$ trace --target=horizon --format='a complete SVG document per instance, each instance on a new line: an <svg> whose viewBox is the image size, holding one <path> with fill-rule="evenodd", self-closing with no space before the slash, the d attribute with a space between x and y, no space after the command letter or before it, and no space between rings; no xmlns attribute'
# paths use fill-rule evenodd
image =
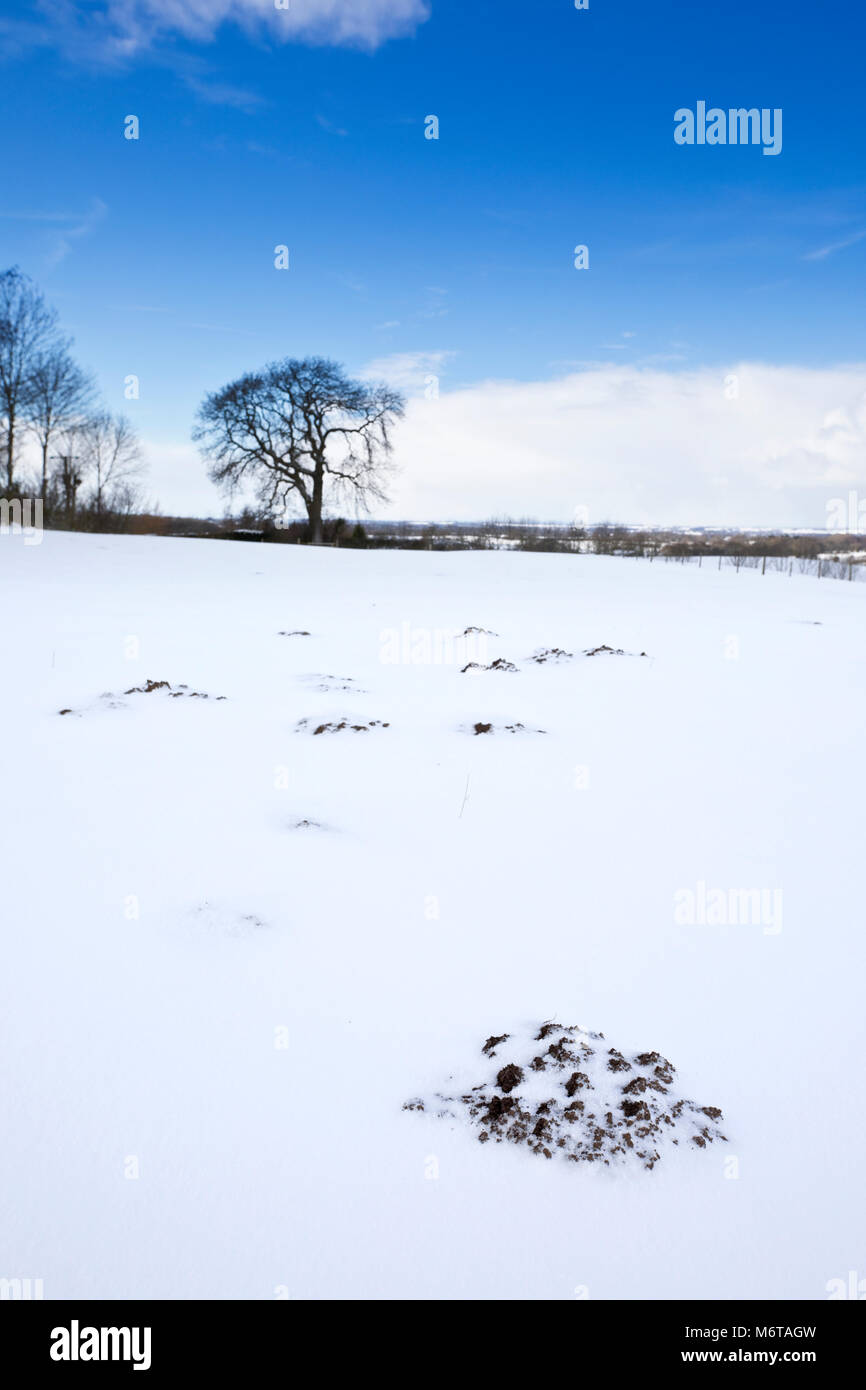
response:
<svg viewBox="0 0 866 1390"><path fill-rule="evenodd" d="M670 525L663 523L634 523L614 518L608 518L584 525L580 523L555 519L505 516L476 517L461 519L454 517L425 518L401 516L389 517L361 516L357 518L362 526L389 528L412 526L427 528L458 527L462 529L477 527L547 528L561 530L584 530L588 533L606 528L639 532L643 531L678 534L748 534L824 536L831 537L849 534L853 539L866 534L866 522L860 530L848 525L833 527L746 527L731 523ZM192 521L213 524L241 521L248 512L244 511L202 515L185 515L162 512L153 514L143 510L138 516L162 516L165 520ZM288 527L299 518L286 518L281 526ZM342 515L337 507L328 519L336 519ZM355 513L343 520L355 522ZM253 505L248 513L256 513Z"/></svg>

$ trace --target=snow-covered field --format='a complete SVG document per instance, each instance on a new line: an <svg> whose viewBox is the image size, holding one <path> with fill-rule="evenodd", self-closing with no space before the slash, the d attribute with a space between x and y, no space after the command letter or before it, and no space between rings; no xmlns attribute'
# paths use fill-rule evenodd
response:
<svg viewBox="0 0 866 1390"><path fill-rule="evenodd" d="M864 1274L863 828L866 589L850 583L614 559L513 553L381 553L48 533L40 547L0 538L5 664L2 686L2 1103L0 1277L43 1279L45 1297L826 1298L828 1281ZM403 1105L488 1076L483 1041L551 1020L603 1033L626 1055L657 1051L676 1066L677 1093L722 1110L725 1142L671 1149L657 1165L552 1162L517 1143L479 1143L475 1126ZM436 654L517 667L466 673ZM461 648L444 640L470 626L498 633ZM529 661L542 648L558 648L572 659ZM172 687L124 695L152 679Z"/></svg>

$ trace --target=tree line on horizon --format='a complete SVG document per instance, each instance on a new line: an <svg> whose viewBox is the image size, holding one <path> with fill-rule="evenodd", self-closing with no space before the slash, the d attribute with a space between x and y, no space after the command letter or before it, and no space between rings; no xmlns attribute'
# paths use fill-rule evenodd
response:
<svg viewBox="0 0 866 1390"><path fill-rule="evenodd" d="M140 484L143 468L140 445L128 417L108 410L100 401L92 375L80 365L72 354L73 340L61 331L57 314L32 279L15 266L0 273L0 498L8 501L40 496L46 524L99 528L115 524L141 506ZM21 458L28 441L34 446L40 469L35 477Z"/></svg>
<svg viewBox="0 0 866 1390"><path fill-rule="evenodd" d="M393 424L404 414L405 398L390 386L351 379L339 363L321 357L285 358L243 375L205 397L197 413L192 436L199 445L211 480L230 498L251 494L272 525L290 527L299 540L318 545L332 542L346 524L340 518L328 520L328 507L348 499L358 513L385 499L385 482L391 466ZM139 487L143 469L140 443L128 418L100 406L93 377L72 356L73 340L61 331L57 314L34 281L16 266L0 273L0 501L41 497L45 524L101 528L128 521L143 506ZM26 443L35 444L40 466L36 477L21 460ZM289 519L300 513L303 524Z"/></svg>

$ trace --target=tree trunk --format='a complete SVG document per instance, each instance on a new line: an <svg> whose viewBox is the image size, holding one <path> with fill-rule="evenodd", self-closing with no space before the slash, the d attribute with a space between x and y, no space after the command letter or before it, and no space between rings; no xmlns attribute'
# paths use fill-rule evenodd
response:
<svg viewBox="0 0 866 1390"><path fill-rule="evenodd" d="M322 516L323 496L324 470L320 465L316 470L313 485L312 497L309 509L309 518L311 534L311 545L321 545L323 540Z"/></svg>
<svg viewBox="0 0 866 1390"><path fill-rule="evenodd" d="M7 470L7 487L11 491L14 486L14 417L10 411L6 446L7 460L6 458Z"/></svg>
<svg viewBox="0 0 866 1390"><path fill-rule="evenodd" d="M48 475L48 443L47 440L42 443L42 495L44 501L46 499Z"/></svg>

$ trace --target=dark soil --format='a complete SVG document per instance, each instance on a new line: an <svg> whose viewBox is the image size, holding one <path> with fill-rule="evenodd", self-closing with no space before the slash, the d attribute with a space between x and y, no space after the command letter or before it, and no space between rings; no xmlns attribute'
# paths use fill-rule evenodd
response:
<svg viewBox="0 0 866 1390"><path fill-rule="evenodd" d="M511 1060L465 1094L456 1097L436 1096L436 1109L439 1116L465 1116L481 1143L506 1141L527 1146L536 1155L608 1165L623 1162L651 1169L659 1162L666 1144L690 1138L699 1149L725 1137L714 1123L723 1117L720 1109L710 1106L700 1107L686 1098L670 1099L666 1086L673 1080L674 1067L656 1051L626 1056L618 1049L597 1047L605 1041L602 1034L546 1021L532 1033L490 1034L480 1050L488 1062L506 1042ZM546 1052L533 1056L534 1045L550 1041ZM424 1109L424 1101L410 1100L404 1109ZM537 1095L542 1073L546 1095ZM525 1098L524 1085L533 1092L533 1099ZM620 1078L623 1072L632 1073L624 1083Z"/></svg>
<svg viewBox="0 0 866 1390"><path fill-rule="evenodd" d="M573 654L558 648L539 649L529 660L537 664L544 664L548 662L559 662L573 659Z"/></svg>
<svg viewBox="0 0 866 1390"><path fill-rule="evenodd" d="M477 662L470 662L461 669L461 674L471 670L496 671L505 672L517 672L517 667L512 663L502 658L498 658L487 666Z"/></svg>
<svg viewBox="0 0 866 1390"><path fill-rule="evenodd" d="M497 1076L497 1084L502 1091L507 1094L513 1090L523 1079L523 1071L517 1066L513 1064L509 1064L501 1069Z"/></svg>
<svg viewBox="0 0 866 1390"><path fill-rule="evenodd" d="M170 689L170 683L165 680L155 681L147 679L144 686L130 688L124 692L124 694L141 693L151 693L160 689Z"/></svg>
<svg viewBox="0 0 866 1390"><path fill-rule="evenodd" d="M587 649L584 654L588 657L592 657L600 654L623 655L634 655L621 649L615 649L605 644L603 644L592 649ZM639 657L646 657L647 653L643 651L639 653Z"/></svg>
<svg viewBox="0 0 866 1390"><path fill-rule="evenodd" d="M391 727L388 721L370 720L365 723L354 723L345 718L338 721L323 722L312 729L312 734L316 736L324 734L344 731L367 732L378 728L383 729ZM311 723L310 719L301 719L296 726L297 731L306 731Z"/></svg>
<svg viewBox="0 0 866 1390"><path fill-rule="evenodd" d="M225 696L210 697L206 692L191 691L185 683L173 688L167 680L153 680L148 678L143 685L129 688L122 693L127 696L137 693L149 694L163 690L169 691L169 698L191 698L206 699L213 698L217 701L226 700ZM106 692L99 698L110 703L109 708L124 708L121 700L110 692ZM64 708L58 712L64 714L76 713L71 708Z"/></svg>

